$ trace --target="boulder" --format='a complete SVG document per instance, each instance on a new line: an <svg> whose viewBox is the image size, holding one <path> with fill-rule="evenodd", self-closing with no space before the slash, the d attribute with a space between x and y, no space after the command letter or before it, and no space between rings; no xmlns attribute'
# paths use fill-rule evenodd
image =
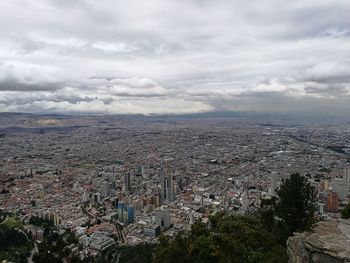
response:
<svg viewBox="0 0 350 263"><path fill-rule="evenodd" d="M316 223L310 232L296 233L287 240L287 247L290 263L350 263L350 220L337 219L339 220L323 221Z"/></svg>

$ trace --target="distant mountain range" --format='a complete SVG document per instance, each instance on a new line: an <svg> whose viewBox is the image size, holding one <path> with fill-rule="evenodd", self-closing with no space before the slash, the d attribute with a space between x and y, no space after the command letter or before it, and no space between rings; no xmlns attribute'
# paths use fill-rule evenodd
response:
<svg viewBox="0 0 350 263"><path fill-rule="evenodd" d="M350 114L347 116L325 116L313 114L274 113L260 112L210 112L187 114L154 114L150 115L134 114L116 114L112 115L90 114L78 114L42 113L34 113L0 112L0 127L18 126L33 127L62 126L87 125L97 125L101 123L106 123L119 120L142 121L172 121L179 120L202 119L218 119L222 118L243 119L267 123L285 122L320 123L341 124L350 123Z"/></svg>

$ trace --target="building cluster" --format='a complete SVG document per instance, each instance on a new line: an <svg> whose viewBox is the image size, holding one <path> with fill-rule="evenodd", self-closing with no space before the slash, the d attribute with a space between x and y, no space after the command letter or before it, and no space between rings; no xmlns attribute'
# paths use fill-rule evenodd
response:
<svg viewBox="0 0 350 263"><path fill-rule="evenodd" d="M322 215L326 212L331 213L335 213L335 214L339 212L339 207L345 205L349 203L350 193L350 167L346 167L343 174L342 178L333 178L333 180L321 179L317 189L319 190L319 198L320 202L318 204L318 209L320 214Z"/></svg>

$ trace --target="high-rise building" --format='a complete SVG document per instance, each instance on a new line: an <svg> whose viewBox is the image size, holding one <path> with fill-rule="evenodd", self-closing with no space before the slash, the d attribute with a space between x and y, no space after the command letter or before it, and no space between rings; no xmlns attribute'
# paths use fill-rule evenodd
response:
<svg viewBox="0 0 350 263"><path fill-rule="evenodd" d="M134 208L132 207L127 207L127 211L128 219L127 218L128 223L134 223Z"/></svg>
<svg viewBox="0 0 350 263"><path fill-rule="evenodd" d="M325 204L323 203L319 203L321 202L317 203L317 205L318 213L322 215L323 213L324 215L324 210Z"/></svg>
<svg viewBox="0 0 350 263"><path fill-rule="evenodd" d="M160 226L161 231L163 231L169 228L170 228L170 217L169 210L167 209L163 209L161 210L156 212L155 215L155 223Z"/></svg>
<svg viewBox="0 0 350 263"><path fill-rule="evenodd" d="M127 220L126 215L127 206L126 205L124 202L119 202L118 205L118 221L122 223L123 223Z"/></svg>
<svg viewBox="0 0 350 263"><path fill-rule="evenodd" d="M173 175L171 174L167 176L166 184L167 188L166 194L166 199L170 202L174 201L176 199L175 196L174 184Z"/></svg>
<svg viewBox="0 0 350 263"><path fill-rule="evenodd" d="M328 181L326 180L321 180L320 184L320 188L321 192L325 192L328 191L329 187L328 185Z"/></svg>
<svg viewBox="0 0 350 263"><path fill-rule="evenodd" d="M51 211L41 211L40 217L47 220L51 221L55 226L59 225L61 220L60 219L58 213Z"/></svg>
<svg viewBox="0 0 350 263"><path fill-rule="evenodd" d="M135 210L139 211L143 209L144 207L144 203L142 199L138 199L133 202L133 206L135 209Z"/></svg>
<svg viewBox="0 0 350 263"><path fill-rule="evenodd" d="M138 165L137 168L135 175L139 176L143 176L144 174L144 166L142 165Z"/></svg>
<svg viewBox="0 0 350 263"><path fill-rule="evenodd" d="M160 176L161 192L161 199L162 201L166 199L166 184L164 168L162 162L161 164L160 172Z"/></svg>
<svg viewBox="0 0 350 263"><path fill-rule="evenodd" d="M86 202L89 201L89 195L85 190L82 195L82 202Z"/></svg>
<svg viewBox="0 0 350 263"><path fill-rule="evenodd" d="M333 182L333 190L338 193L339 199L343 201L347 199L349 197L350 193L350 167L345 167L347 168L344 168L343 178L342 179L338 178L335 178Z"/></svg>
<svg viewBox="0 0 350 263"><path fill-rule="evenodd" d="M348 185L347 186L347 198L350 194L350 167L346 167L345 169L344 167L344 171L343 178L344 184Z"/></svg>
<svg viewBox="0 0 350 263"><path fill-rule="evenodd" d="M350 186L350 167L346 167L345 169L344 167L343 181L344 183Z"/></svg>
<svg viewBox="0 0 350 263"><path fill-rule="evenodd" d="M339 178L335 178L334 181L333 186L333 190L337 193L339 198L342 200L346 200L347 197L349 193L349 185L344 182L344 177L343 180Z"/></svg>
<svg viewBox="0 0 350 263"><path fill-rule="evenodd" d="M96 193L95 192L94 197L93 199L95 203L99 203L101 200L101 194L100 193Z"/></svg>
<svg viewBox="0 0 350 263"><path fill-rule="evenodd" d="M119 199L120 198L115 198L113 201L113 206L117 209L118 209Z"/></svg>
<svg viewBox="0 0 350 263"><path fill-rule="evenodd" d="M277 172L273 171L271 173L271 185L270 192L271 196L275 196L276 195L277 179Z"/></svg>
<svg viewBox="0 0 350 263"><path fill-rule="evenodd" d="M62 181L62 186L65 187L70 187L71 185L71 177L68 175L63 176L61 177Z"/></svg>
<svg viewBox="0 0 350 263"><path fill-rule="evenodd" d="M131 176L130 172L126 172L128 173L125 173L124 178L125 191L129 191L127 192L131 191Z"/></svg>
<svg viewBox="0 0 350 263"><path fill-rule="evenodd" d="M120 201L117 208L118 220L119 222L125 224L134 223L134 207L130 206L127 206L125 202Z"/></svg>
<svg viewBox="0 0 350 263"><path fill-rule="evenodd" d="M60 224L60 219L58 214L56 213L54 213L54 220L53 221L55 226L56 226Z"/></svg>
<svg viewBox="0 0 350 263"><path fill-rule="evenodd" d="M109 182L105 181L102 184L101 191L103 196L108 196L110 194L111 188L111 184Z"/></svg>
<svg viewBox="0 0 350 263"><path fill-rule="evenodd" d="M174 186L174 180L173 178L174 170L172 174L165 174L163 165L161 165L160 174L161 194L161 201L166 201L171 202L175 200L176 198Z"/></svg>
<svg viewBox="0 0 350 263"><path fill-rule="evenodd" d="M329 212L336 213L338 212L339 198L337 193L333 191L329 191L327 196L326 207L326 211Z"/></svg>

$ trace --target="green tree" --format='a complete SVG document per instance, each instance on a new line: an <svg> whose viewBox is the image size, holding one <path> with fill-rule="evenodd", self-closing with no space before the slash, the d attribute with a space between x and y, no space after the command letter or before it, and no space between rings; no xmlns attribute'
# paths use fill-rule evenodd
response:
<svg viewBox="0 0 350 263"><path fill-rule="evenodd" d="M27 239L26 235L24 234L22 229L22 225L19 219L13 216L9 213L4 212L0 212L8 221L0 223L0 260L7 260L11 262L27 262L26 258L28 257L31 249L32 249L32 245L31 241Z"/></svg>
<svg viewBox="0 0 350 263"><path fill-rule="evenodd" d="M279 224L282 234L282 238L285 240L296 231L303 231L308 230L315 221L314 212L314 204L316 200L316 195L315 188L309 184L306 178L298 173L290 175L290 178L285 180L277 191L278 200L275 205L275 210L276 216L280 219Z"/></svg>
<svg viewBox="0 0 350 263"><path fill-rule="evenodd" d="M350 217L350 204L347 204L345 208L341 210L341 217L344 219L349 219Z"/></svg>
<svg viewBox="0 0 350 263"><path fill-rule="evenodd" d="M228 263L243 262L250 263L273 262L280 263L287 262L286 248L280 244L272 231L262 223L259 217L253 216L225 215L210 216L210 224L196 223L193 225L189 233L181 233L171 240L162 236L158 245L155 249L155 258L154 262L165 263L180 262L185 263L189 262L208 263L214 262L223 263Z"/></svg>
<svg viewBox="0 0 350 263"><path fill-rule="evenodd" d="M272 231L276 231L276 226L275 218L276 216L275 209L277 201L277 197L273 197L269 199L262 199L260 204L260 208L257 214L258 218L259 216L262 222L266 227Z"/></svg>

